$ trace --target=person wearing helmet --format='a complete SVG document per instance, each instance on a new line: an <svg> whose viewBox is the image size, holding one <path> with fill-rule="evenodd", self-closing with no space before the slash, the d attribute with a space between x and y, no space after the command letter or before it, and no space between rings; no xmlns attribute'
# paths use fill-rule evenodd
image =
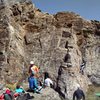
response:
<svg viewBox="0 0 100 100"><path fill-rule="evenodd" d="M32 61L30 61L29 72L30 76L32 73L31 67L34 65L34 62Z"/></svg>
<svg viewBox="0 0 100 100"><path fill-rule="evenodd" d="M36 66L33 61L30 61L29 74L32 75L30 74L35 74L37 77L39 72L39 67Z"/></svg>

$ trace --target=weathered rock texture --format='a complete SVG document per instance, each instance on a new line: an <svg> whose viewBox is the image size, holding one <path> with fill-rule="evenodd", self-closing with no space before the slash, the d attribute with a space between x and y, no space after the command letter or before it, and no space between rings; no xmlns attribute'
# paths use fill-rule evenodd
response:
<svg viewBox="0 0 100 100"><path fill-rule="evenodd" d="M4 2L0 4L0 79L3 82L15 83L15 82L20 80L26 75L28 68L29 63L32 59L38 67L39 65L42 72L47 71L49 72L55 84L55 89L65 98L71 98L74 90L77 83L81 85L81 86L86 92L88 85L91 82L97 85L100 85L100 71L99 67L100 63L100 22L98 21L89 21L84 19L80 16L72 12L60 12L55 15L50 15L47 13L42 13L40 9L35 8L31 1L25 0L27 2L24 2L24 0L19 0L22 2L18 2L17 0L4 0ZM80 72L79 74L80 68L80 64L81 64L84 59L86 62L85 74L83 76Z"/></svg>
<svg viewBox="0 0 100 100"><path fill-rule="evenodd" d="M58 93L52 89L50 88L46 88L41 90L41 94L32 94L34 93L30 94L34 96L34 100L42 100L40 99L45 100L61 100L61 99Z"/></svg>

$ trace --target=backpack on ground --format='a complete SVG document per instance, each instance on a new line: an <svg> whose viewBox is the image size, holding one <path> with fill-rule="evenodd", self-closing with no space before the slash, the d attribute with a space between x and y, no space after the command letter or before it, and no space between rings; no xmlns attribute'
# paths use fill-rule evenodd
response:
<svg viewBox="0 0 100 100"><path fill-rule="evenodd" d="M10 94L4 94L4 100L12 100L12 98Z"/></svg>

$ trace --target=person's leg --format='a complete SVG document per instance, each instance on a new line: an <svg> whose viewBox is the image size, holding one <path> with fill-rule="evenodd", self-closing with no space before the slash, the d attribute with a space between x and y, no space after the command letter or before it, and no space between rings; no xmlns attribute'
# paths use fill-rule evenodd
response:
<svg viewBox="0 0 100 100"><path fill-rule="evenodd" d="M35 88L34 91L34 93L39 93L40 95L40 90Z"/></svg>
<svg viewBox="0 0 100 100"><path fill-rule="evenodd" d="M84 70L82 70L82 75L84 75Z"/></svg>
<svg viewBox="0 0 100 100"><path fill-rule="evenodd" d="M34 93L40 93L40 91L38 89L34 88Z"/></svg>

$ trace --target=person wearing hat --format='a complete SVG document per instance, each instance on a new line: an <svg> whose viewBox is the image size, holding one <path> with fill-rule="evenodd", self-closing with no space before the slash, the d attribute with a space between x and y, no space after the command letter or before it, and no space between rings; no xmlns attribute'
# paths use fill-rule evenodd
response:
<svg viewBox="0 0 100 100"><path fill-rule="evenodd" d="M76 88L77 88L74 93L73 96L73 100L81 100L85 100L85 95L83 91L83 90L80 89L80 85L78 84L76 84ZM77 99L75 99L75 98L76 98Z"/></svg>
<svg viewBox="0 0 100 100"><path fill-rule="evenodd" d="M36 66L33 61L30 61L29 74L31 74L29 75L34 74L38 77L39 69L40 68Z"/></svg>

